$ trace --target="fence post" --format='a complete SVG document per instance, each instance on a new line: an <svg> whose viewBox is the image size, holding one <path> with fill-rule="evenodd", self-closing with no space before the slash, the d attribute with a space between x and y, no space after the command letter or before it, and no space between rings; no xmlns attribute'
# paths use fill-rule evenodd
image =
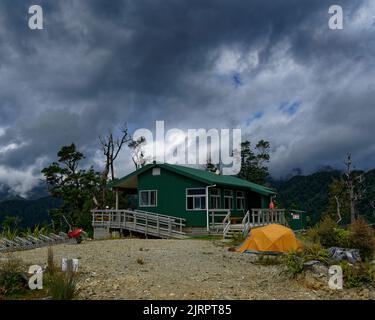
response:
<svg viewBox="0 0 375 320"><path fill-rule="evenodd" d="M157 215L157 232L159 236L160 234L160 228L159 219L159 215Z"/></svg>
<svg viewBox="0 0 375 320"><path fill-rule="evenodd" d="M146 240L148 237L148 217L146 214L145 223L146 224L145 228Z"/></svg>

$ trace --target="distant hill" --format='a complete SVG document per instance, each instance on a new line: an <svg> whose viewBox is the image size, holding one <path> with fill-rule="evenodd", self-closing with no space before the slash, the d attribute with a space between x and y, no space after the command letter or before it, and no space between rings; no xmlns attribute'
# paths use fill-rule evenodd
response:
<svg viewBox="0 0 375 320"><path fill-rule="evenodd" d="M335 170L329 170L327 171L317 172L313 174L305 176L299 175L286 180L272 180L271 183L279 192L279 199L281 206L290 209L297 209L309 212L312 216L314 222L318 221L322 213L326 210L328 203L328 199L329 187L334 179L338 179L342 176L342 172ZM365 173L366 196L361 201L358 206L360 213L369 217L375 220L375 208L372 208L371 201L375 200L375 170L372 170Z"/></svg>
<svg viewBox="0 0 375 320"><path fill-rule="evenodd" d="M42 181L40 184L28 192L27 197L28 200L35 200L50 196L49 192L48 192L46 184ZM9 186L2 184L0 184L0 202L6 200L12 200L16 199L20 200L25 199L15 193Z"/></svg>
<svg viewBox="0 0 375 320"><path fill-rule="evenodd" d="M17 199L12 199L0 201L0 224L3 222L6 216L18 216L20 219L19 227L21 228L32 227L37 224L41 224L44 222L49 222L48 210L54 208L58 208L61 204L61 200L49 196L35 200Z"/></svg>

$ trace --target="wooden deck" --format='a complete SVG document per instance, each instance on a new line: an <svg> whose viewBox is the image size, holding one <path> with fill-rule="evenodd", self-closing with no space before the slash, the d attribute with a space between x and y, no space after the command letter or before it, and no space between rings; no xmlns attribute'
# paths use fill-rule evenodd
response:
<svg viewBox="0 0 375 320"><path fill-rule="evenodd" d="M104 238L110 231L114 231L116 230L121 232L125 230L132 232L140 233L146 236L153 236L163 238L169 238L182 239L187 238L186 234L183 230L185 226L185 219L159 214L137 210L134 211L130 210L92 210L93 216L92 225L94 229L94 238ZM104 233L100 233L99 229L105 229Z"/></svg>
<svg viewBox="0 0 375 320"><path fill-rule="evenodd" d="M92 224L94 231L94 239L109 238L111 231L117 231L121 232L125 231L143 234L143 235L165 238L185 239L192 236L207 235L222 235L224 239L247 235L251 228L268 224L275 223L286 225L285 210L281 209L252 209L252 211L247 211L244 218L232 217L230 211L222 209L220 210L210 210L209 222L209 229L205 228L186 228L186 219L138 210L92 210L93 217Z"/></svg>

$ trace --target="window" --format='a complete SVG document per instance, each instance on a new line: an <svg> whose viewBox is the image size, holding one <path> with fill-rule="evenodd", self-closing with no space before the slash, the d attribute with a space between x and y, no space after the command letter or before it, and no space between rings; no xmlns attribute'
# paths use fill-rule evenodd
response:
<svg viewBox="0 0 375 320"><path fill-rule="evenodd" d="M152 175L155 176L160 176L161 175L161 171L160 168L156 167L157 168L153 168L152 171Z"/></svg>
<svg viewBox="0 0 375 320"><path fill-rule="evenodd" d="M197 188L193 189L186 189L186 206L187 210L202 210L206 209L206 189L204 188Z"/></svg>
<svg viewBox="0 0 375 320"><path fill-rule="evenodd" d="M236 200L237 210L241 210L245 208L245 195L243 191L237 191L236 196Z"/></svg>
<svg viewBox="0 0 375 320"><path fill-rule="evenodd" d="M232 209L233 207L233 191L231 190L224 190L224 209Z"/></svg>
<svg viewBox="0 0 375 320"><path fill-rule="evenodd" d="M210 208L213 209L220 209L221 207L221 203L220 199L221 197L220 193L220 189L214 188L216 189L211 189L210 200Z"/></svg>
<svg viewBox="0 0 375 320"><path fill-rule="evenodd" d="M157 205L157 191L155 190L142 190L141 192L140 190L139 203L140 207L156 207Z"/></svg>

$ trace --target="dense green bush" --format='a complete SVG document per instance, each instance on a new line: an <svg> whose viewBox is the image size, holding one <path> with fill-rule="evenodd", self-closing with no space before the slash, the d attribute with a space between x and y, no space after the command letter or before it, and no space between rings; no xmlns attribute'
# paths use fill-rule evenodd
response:
<svg viewBox="0 0 375 320"><path fill-rule="evenodd" d="M24 290L27 283L25 279L24 270L24 265L22 261L11 256L4 262L0 262L0 293L4 295L9 295L13 294L18 293Z"/></svg>
<svg viewBox="0 0 375 320"><path fill-rule="evenodd" d="M304 263L303 254L300 252L289 252L283 256L283 262L287 268L287 270L293 278L294 277L295 277L303 271L304 267Z"/></svg>
<svg viewBox="0 0 375 320"><path fill-rule="evenodd" d="M311 260L317 260L326 264L330 263L329 262L329 254L327 250L322 247L319 243L305 243L303 247L303 250L301 255L303 258L304 262Z"/></svg>
<svg viewBox="0 0 375 320"><path fill-rule="evenodd" d="M320 243L323 247L327 248L332 247L342 247L346 248L350 247L349 234L347 230L340 228L336 222L329 217L325 217L325 218L308 232L307 236L312 242L316 243Z"/></svg>
<svg viewBox="0 0 375 320"><path fill-rule="evenodd" d="M360 287L364 285L375 285L375 271L374 266L368 263L359 263L355 265L352 265L346 262L341 262L341 266L343 270L343 274L344 286L347 288Z"/></svg>
<svg viewBox="0 0 375 320"><path fill-rule="evenodd" d="M375 248L375 241L374 230L361 218L359 218L349 226L349 241L351 247L359 250L361 255L362 259L366 260L370 259L374 256Z"/></svg>

